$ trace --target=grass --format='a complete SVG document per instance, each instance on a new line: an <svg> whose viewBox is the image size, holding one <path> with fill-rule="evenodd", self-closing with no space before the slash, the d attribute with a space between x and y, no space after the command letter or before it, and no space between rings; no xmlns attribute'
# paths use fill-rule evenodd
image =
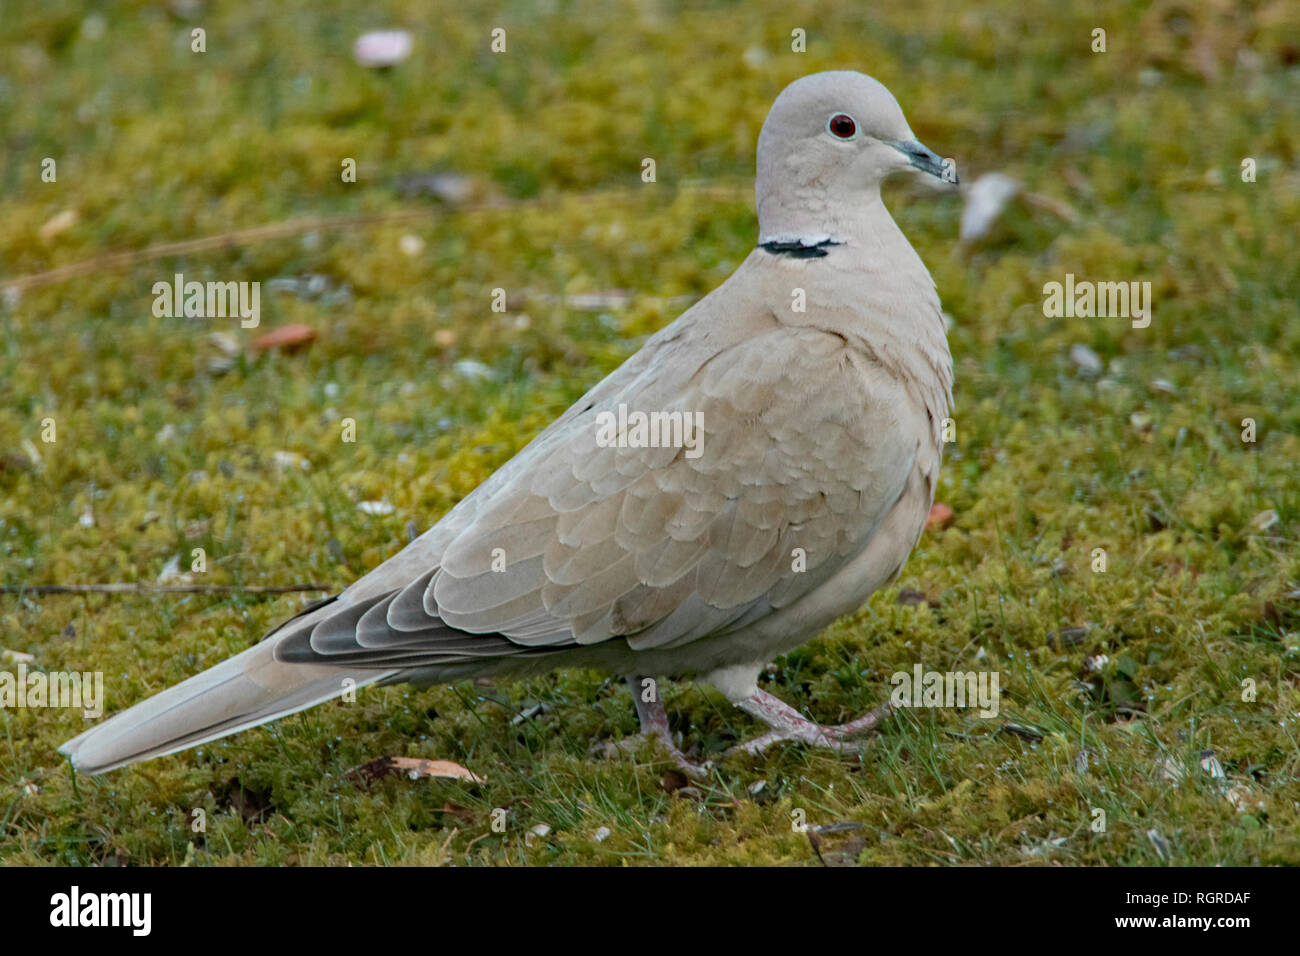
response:
<svg viewBox="0 0 1300 956"><path fill-rule="evenodd" d="M8 293L0 307L0 584L155 581L169 561L205 549L208 585L345 584L403 546L408 521L425 528L747 254L756 236L750 191L755 137L771 99L789 79L824 68L862 68L892 88L922 141L956 160L964 181L1000 169L1071 213L1017 201L985 241L957 245L960 199L899 181L886 200L934 276L952 322L958 440L948 446L938 498L955 509L952 526L925 536L897 585L768 669L763 686L825 722L849 718L885 699L890 673L913 668L998 670L1003 711L909 710L855 754L841 757L784 745L762 759L727 759L696 792L676 790L660 754L608 762L587 755L591 741L635 732L631 699L618 681L582 670L510 684L372 690L203 748L98 778L74 777L54 749L85 724L63 709L0 710L0 859L10 864L810 864L1275 864L1300 862L1300 613L1299 374L1300 77L1294 4L1096 5L1075 0L974 9L957 3L486 4L434 11L419 3L208 5L104 5L100 14L52 0L5 6L0 27L0 282L117 252L309 216L382 216L427 207L427 217L299 234L109 269ZM251 644L302 602L241 592L231 595L0 596L0 646L35 656L31 668L104 672L110 710L127 706ZM153 317L151 286L178 271L195 280L262 280L262 324ZM1153 323L1044 317L1041 287L1064 277L1152 282ZM709 688L668 684L668 713L691 749L713 754L758 729ZM361 786L345 772L383 754L459 760L487 783L392 777ZM397 24L416 34L412 58L386 73L357 68L349 45L363 30ZM440 205L398 187L432 170L465 174L497 207ZM298 321L320 336L302 352L257 354L244 347L265 330ZM628 305L592 313L565 307L566 296L625 288ZM323 296L268 291L271 278L323 275ZM1101 374L1086 376L1068 357L1077 343L1101 357ZM225 362L210 333L234 337L240 357ZM922 591L940 606L900 604L900 588ZM507 53L488 52L494 26L507 28ZM278 451L300 454L311 467L277 467ZM341 158L357 158L358 182L341 182ZM192 27L205 27L207 53L190 52ZM793 28L807 30L807 53L789 52ZM1093 28L1107 29L1107 53L1090 51ZM57 159L57 182L41 182L42 158ZM656 159L657 182L641 183L642 158ZM61 231L41 228L69 209L77 219ZM342 419L356 420L357 442L340 442ZM490 311L495 288L510 295L506 314ZM859 826L797 833L795 822ZM1257 181L1241 181L1242 158L1257 160ZM393 504L388 515L358 509L372 499Z"/></svg>

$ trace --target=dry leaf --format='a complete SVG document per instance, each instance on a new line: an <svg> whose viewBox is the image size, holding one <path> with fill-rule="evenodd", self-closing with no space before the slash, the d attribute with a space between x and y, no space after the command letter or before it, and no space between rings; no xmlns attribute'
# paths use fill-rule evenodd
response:
<svg viewBox="0 0 1300 956"><path fill-rule="evenodd" d="M935 502L930 509L926 524L926 530L930 531L945 528L951 523L955 515L952 507L940 502Z"/></svg>
<svg viewBox="0 0 1300 956"><path fill-rule="evenodd" d="M368 785L383 778L403 773L411 779L417 779L421 776L468 780L479 784L485 781L464 767L451 761L401 757L382 756L350 770L346 772L345 777L357 783Z"/></svg>
<svg viewBox="0 0 1300 956"><path fill-rule="evenodd" d="M688 784L688 779L684 774L677 770L669 769L663 775L660 782L662 789L671 794L686 788Z"/></svg>
<svg viewBox="0 0 1300 956"><path fill-rule="evenodd" d="M317 335L316 331L308 325L296 323L277 328L255 339L251 344L253 349L263 351L279 348L287 352L306 346L316 339Z"/></svg>
<svg viewBox="0 0 1300 956"><path fill-rule="evenodd" d="M468 780L475 783L485 783L484 779L478 776L466 768L452 761L401 757L388 758L396 769L406 771L408 778L431 777Z"/></svg>
<svg viewBox="0 0 1300 956"><path fill-rule="evenodd" d="M42 240L48 241L75 225L79 219L76 211L71 209L65 209L44 223L39 230L39 235Z"/></svg>
<svg viewBox="0 0 1300 956"><path fill-rule="evenodd" d="M1265 531L1279 523L1279 516L1276 510L1270 509L1256 515L1251 521L1251 525L1255 528L1261 531Z"/></svg>

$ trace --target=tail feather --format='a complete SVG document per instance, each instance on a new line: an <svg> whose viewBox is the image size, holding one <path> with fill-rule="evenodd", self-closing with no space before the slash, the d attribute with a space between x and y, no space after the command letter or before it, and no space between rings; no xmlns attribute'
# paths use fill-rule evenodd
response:
<svg viewBox="0 0 1300 956"><path fill-rule="evenodd" d="M77 770L95 774L203 744L299 711L344 693L351 687L361 687L393 676L393 671L284 663L274 659L274 647L281 637L277 635L113 717L63 744L59 751L69 756Z"/></svg>

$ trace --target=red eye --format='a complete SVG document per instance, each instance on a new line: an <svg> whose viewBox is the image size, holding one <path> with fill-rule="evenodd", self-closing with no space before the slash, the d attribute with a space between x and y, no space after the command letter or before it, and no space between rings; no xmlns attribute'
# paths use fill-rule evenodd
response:
<svg viewBox="0 0 1300 956"><path fill-rule="evenodd" d="M856 124L852 117L846 114L840 113L832 116L828 123L828 128L831 133L837 137L843 139L848 139L853 137L856 132Z"/></svg>

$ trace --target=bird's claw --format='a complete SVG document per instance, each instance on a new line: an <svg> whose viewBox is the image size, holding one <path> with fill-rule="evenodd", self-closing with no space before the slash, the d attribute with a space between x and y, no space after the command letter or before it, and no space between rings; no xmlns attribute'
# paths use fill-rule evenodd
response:
<svg viewBox="0 0 1300 956"><path fill-rule="evenodd" d="M661 746L673 760L678 769L692 779L703 780L708 778L713 766L711 760L699 765L688 759L671 739L659 734L639 733L617 741L599 741L592 745L592 754L607 759L615 759L622 756L631 756L648 743Z"/></svg>

